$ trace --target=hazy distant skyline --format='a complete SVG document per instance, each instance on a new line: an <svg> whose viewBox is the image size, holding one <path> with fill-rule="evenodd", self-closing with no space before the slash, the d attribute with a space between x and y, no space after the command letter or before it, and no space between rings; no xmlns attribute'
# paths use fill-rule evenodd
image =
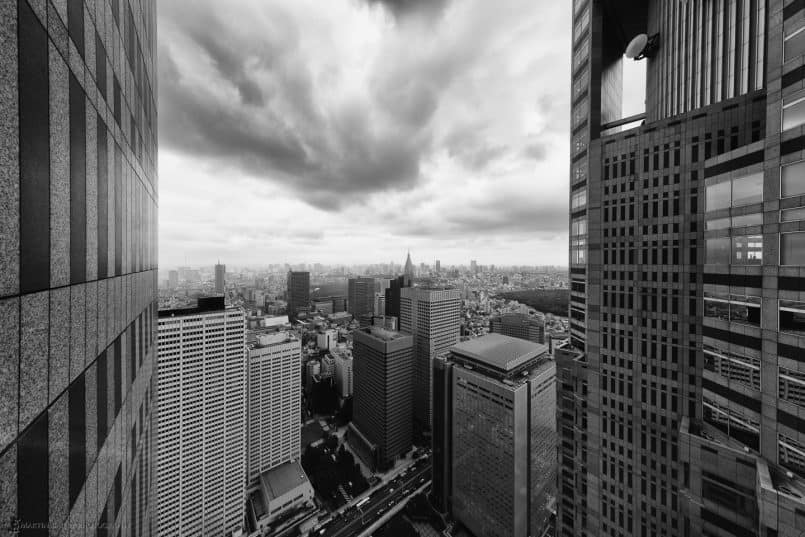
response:
<svg viewBox="0 0 805 537"><path fill-rule="evenodd" d="M570 4L527 0L457 0L421 1L363 0L203 1L178 0L159 3L160 191L160 266L209 265L218 260L229 265L314 262L344 264L402 261L409 248L417 263L467 264L471 258L488 265L567 265L567 212Z"/></svg>

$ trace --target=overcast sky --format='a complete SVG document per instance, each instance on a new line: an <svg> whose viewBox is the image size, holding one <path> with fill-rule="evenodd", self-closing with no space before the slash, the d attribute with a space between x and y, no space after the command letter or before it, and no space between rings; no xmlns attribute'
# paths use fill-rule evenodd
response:
<svg viewBox="0 0 805 537"><path fill-rule="evenodd" d="M166 268L180 264L207 265L218 260L231 265L310 262L341 263L403 262L409 248L415 263L468 264L471 258L482 264L567 264L570 2L521 0L172 0L159 2L159 97L160 265Z"/></svg>

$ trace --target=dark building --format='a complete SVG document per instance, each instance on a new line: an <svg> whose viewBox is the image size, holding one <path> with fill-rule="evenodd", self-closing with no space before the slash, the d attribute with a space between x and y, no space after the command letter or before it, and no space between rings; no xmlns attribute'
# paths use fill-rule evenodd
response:
<svg viewBox="0 0 805 537"><path fill-rule="evenodd" d="M357 278L350 278L348 282L347 311L356 317L366 314L371 314L373 311L373 304L375 284L374 278L368 278L361 277Z"/></svg>
<svg viewBox="0 0 805 537"><path fill-rule="evenodd" d="M349 427L348 435L350 446L372 470L388 468L396 458L406 453L411 447L412 433L411 382L413 366L413 338L409 335L374 326L354 331L353 364L353 419Z"/></svg>
<svg viewBox="0 0 805 537"><path fill-rule="evenodd" d="M522 313L506 313L490 318L490 332L497 333L530 341L541 344L545 343L545 330L544 321L533 316Z"/></svg>
<svg viewBox="0 0 805 537"><path fill-rule="evenodd" d="M570 347L561 347L567 367L559 395L587 390L580 416L563 410L556 416L563 446L560 451L557 535L674 535L795 536L805 527L805 398L805 342L803 338L805 241L804 102L805 2L776 0L726 0L654 1L574 0L573 25L570 191ZM628 43L637 34L646 34L646 113L621 121L622 60Z"/></svg>
<svg viewBox="0 0 805 537"><path fill-rule="evenodd" d="M290 320L295 320L299 313L308 313L310 305L310 276L309 272L305 272L289 271L287 277L287 311Z"/></svg>
<svg viewBox="0 0 805 537"><path fill-rule="evenodd" d="M155 1L37 2L22 0L0 3L0 195L0 465L0 534L38 535L101 534L152 535L157 507L153 504L154 399L157 320L157 204L156 9Z"/></svg>
<svg viewBox="0 0 805 537"><path fill-rule="evenodd" d="M215 292L223 294L225 291L225 277L226 269L225 265L219 264L215 264Z"/></svg>
<svg viewBox="0 0 805 537"><path fill-rule="evenodd" d="M556 486L556 405L555 366L548 356L546 346L498 334L491 334L454 345L433 361L433 389L434 409L432 498L435 507L461 523L476 535L505 537L516 536L540 536L552 526Z"/></svg>
<svg viewBox="0 0 805 537"><path fill-rule="evenodd" d="M410 287L410 283L406 284L406 277L402 275L390 280L390 287L384 290L385 294L385 315L390 316L399 317L400 313L400 306L401 288Z"/></svg>

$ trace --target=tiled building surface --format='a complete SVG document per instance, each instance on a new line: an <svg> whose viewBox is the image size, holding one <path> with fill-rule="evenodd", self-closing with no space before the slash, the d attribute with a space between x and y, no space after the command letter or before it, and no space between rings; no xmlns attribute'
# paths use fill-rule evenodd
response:
<svg viewBox="0 0 805 537"><path fill-rule="evenodd" d="M803 337L805 241L805 176L799 164L805 147L800 99L804 70L799 33L805 26L805 3L798 1L728 0L625 2L575 0L571 168L571 350L557 359L560 370L560 403L568 410L557 415L560 438L569 445L559 453L558 535L796 535L805 525L805 398L805 341ZM646 122L624 132L605 123L618 117L612 107L620 55L631 37L642 32L659 33L659 49L648 60Z"/></svg>
<svg viewBox="0 0 805 537"><path fill-rule="evenodd" d="M157 215L155 66L156 49L155 2L144 0L8 0L0 6L0 208L0 517L0 535L135 535L150 535L155 506L151 499L154 448L152 430L156 317Z"/></svg>

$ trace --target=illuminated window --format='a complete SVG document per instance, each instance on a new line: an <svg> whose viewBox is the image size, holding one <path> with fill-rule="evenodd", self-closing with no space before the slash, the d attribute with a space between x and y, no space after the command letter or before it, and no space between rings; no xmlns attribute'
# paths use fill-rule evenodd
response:
<svg viewBox="0 0 805 537"><path fill-rule="evenodd" d="M763 241L761 235L751 235L747 236L736 236L732 237L732 253L731 264L742 264L757 265L762 264L762 255Z"/></svg>

